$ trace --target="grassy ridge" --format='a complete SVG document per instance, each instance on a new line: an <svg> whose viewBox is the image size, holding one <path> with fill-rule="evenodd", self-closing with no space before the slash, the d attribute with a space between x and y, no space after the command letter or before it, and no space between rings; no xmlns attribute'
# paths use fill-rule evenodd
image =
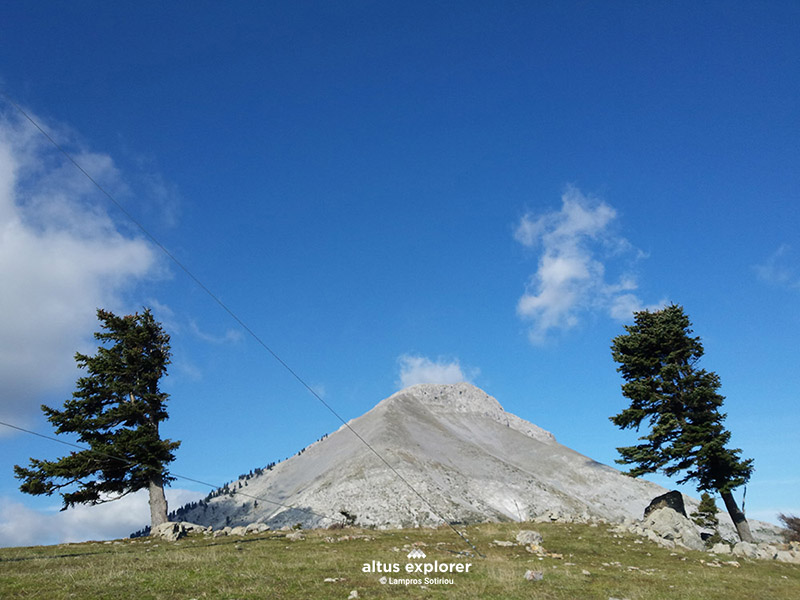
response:
<svg viewBox="0 0 800 600"><path fill-rule="evenodd" d="M206 538L197 535L172 544L157 540L126 540L112 544L94 542L56 546L0 549L0 598L93 599L135 600L156 599L346 599L352 590L358 590L359 598L558 599L674 599L731 600L761 598L795 600L800 597L800 566L737 558L738 567L724 563L731 557L721 558L714 567L715 557L699 552L673 552L631 536L614 535L607 527L572 524L484 524L467 527L467 534L486 558L459 555L467 548L450 529L377 531L350 530L305 532L305 540L289 541L279 532L243 538ZM404 565L409 562L470 562L470 573L438 574L455 582L451 585L408 586L380 584L381 574L362 573L362 565L373 560ZM513 540L519 528L537 529L544 537L543 548L562 557L537 557L519 546L505 547L492 545L492 540ZM428 557L418 561L405 558L411 547L420 547ZM523 576L527 569L544 572L542 581L527 581ZM389 577L424 577L400 572ZM339 580L325 583L325 577Z"/></svg>

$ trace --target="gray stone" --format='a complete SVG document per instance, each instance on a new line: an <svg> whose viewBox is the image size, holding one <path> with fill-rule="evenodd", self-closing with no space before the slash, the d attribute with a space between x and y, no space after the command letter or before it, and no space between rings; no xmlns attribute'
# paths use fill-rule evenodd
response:
<svg viewBox="0 0 800 600"><path fill-rule="evenodd" d="M250 523L246 528L246 534L253 534L262 533L270 530L269 526L263 523Z"/></svg>
<svg viewBox="0 0 800 600"><path fill-rule="evenodd" d="M716 554L731 554L731 548L728 544L722 543L717 543L711 548L710 552Z"/></svg>
<svg viewBox="0 0 800 600"><path fill-rule="evenodd" d="M246 527L242 526L237 526L232 528L229 535L243 536L246 535L247 531L246 532Z"/></svg>
<svg viewBox="0 0 800 600"><path fill-rule="evenodd" d="M735 544L732 549L732 555L747 558L752 558L754 559L758 557L758 546L752 543L741 541Z"/></svg>
<svg viewBox="0 0 800 600"><path fill-rule="evenodd" d="M676 545L695 550L705 550L705 545L695 524L686 517L667 507L653 510L642 523L642 527L655 533L659 537Z"/></svg>
<svg viewBox="0 0 800 600"><path fill-rule="evenodd" d="M760 543L756 545L758 546L757 557L758 559L767 560L775 560L777 556L778 550L775 546L768 544L764 543Z"/></svg>
<svg viewBox="0 0 800 600"><path fill-rule="evenodd" d="M522 545L541 545L543 539L540 533L536 531L530 530L521 530L516 537L517 542Z"/></svg>
<svg viewBox="0 0 800 600"><path fill-rule="evenodd" d="M524 575L524 578L529 581L539 581L543 579L543 572L539 571L527 570Z"/></svg>
<svg viewBox="0 0 800 600"><path fill-rule="evenodd" d="M286 535L286 539L293 541L297 541L304 540L305 536L299 531L294 531Z"/></svg>
<svg viewBox="0 0 800 600"><path fill-rule="evenodd" d="M183 538L189 533L206 531L206 527L192 523L186 522L166 522L155 527L151 532L151 536L159 537L167 541L176 541Z"/></svg>
<svg viewBox="0 0 800 600"><path fill-rule="evenodd" d="M790 550L782 550L777 553L776 560L783 562L795 564L800 564L800 551Z"/></svg>

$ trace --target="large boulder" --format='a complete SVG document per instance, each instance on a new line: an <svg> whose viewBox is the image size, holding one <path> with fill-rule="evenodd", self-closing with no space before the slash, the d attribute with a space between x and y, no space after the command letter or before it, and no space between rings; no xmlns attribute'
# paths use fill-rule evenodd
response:
<svg viewBox="0 0 800 600"><path fill-rule="evenodd" d="M647 531L651 531L660 538L672 542L676 545L685 547L694 550L704 550L705 546L697 526L685 516L670 508L663 507L650 512L640 526Z"/></svg>
<svg viewBox="0 0 800 600"><path fill-rule="evenodd" d="M263 523L252 523L246 526L246 534L253 534L262 533L270 531L270 527Z"/></svg>
<svg viewBox="0 0 800 600"><path fill-rule="evenodd" d="M673 490L665 494L658 496L651 501L649 505L645 508L643 517L646 519L651 512L663 508L669 508L687 518L683 497L680 491Z"/></svg>
<svg viewBox="0 0 800 600"><path fill-rule="evenodd" d="M157 526L151 530L151 536L159 537L167 541L176 541L186 536L187 534L195 532L206 532L210 528L192 523L186 522L166 522Z"/></svg>

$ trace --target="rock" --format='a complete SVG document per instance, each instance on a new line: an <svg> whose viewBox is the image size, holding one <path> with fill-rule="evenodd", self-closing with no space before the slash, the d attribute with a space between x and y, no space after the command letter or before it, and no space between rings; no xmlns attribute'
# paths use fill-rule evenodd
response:
<svg viewBox="0 0 800 600"><path fill-rule="evenodd" d="M349 595L348 598L348 600L353 600L358 598L359 596L358 591L356 590L352 590Z"/></svg>
<svg viewBox="0 0 800 600"><path fill-rule="evenodd" d="M230 535L242 536L246 535L246 527L244 526L237 526L232 528L229 534Z"/></svg>
<svg viewBox="0 0 800 600"><path fill-rule="evenodd" d="M515 543L510 541L497 540L493 540L493 542L492 542L495 546L506 547L510 547L515 545Z"/></svg>
<svg viewBox="0 0 800 600"><path fill-rule="evenodd" d="M537 544L530 544L525 546L525 550L530 553L536 554L540 556L544 556L547 554L543 547Z"/></svg>
<svg viewBox="0 0 800 600"><path fill-rule="evenodd" d="M740 541L735 544L732 549L732 555L747 558L757 558L758 554L758 546L752 543Z"/></svg>
<svg viewBox="0 0 800 600"><path fill-rule="evenodd" d="M529 581L539 581L543 579L543 572L539 571L527 570L524 575L524 578Z"/></svg>
<svg viewBox="0 0 800 600"><path fill-rule="evenodd" d="M778 552L778 548L772 545L764 543L758 543L757 559L768 560L775 560Z"/></svg>
<svg viewBox="0 0 800 600"><path fill-rule="evenodd" d="M167 541L176 541L185 537L188 533L197 532L206 532L206 527L187 522L166 522L155 527L151 532L151 536L159 537Z"/></svg>
<svg viewBox="0 0 800 600"><path fill-rule="evenodd" d="M789 550L778 550L774 559L780 562L800 564L800 554Z"/></svg>
<svg viewBox="0 0 800 600"><path fill-rule="evenodd" d="M215 530L217 531L213 531L213 538L215 538L227 536L227 532L223 530Z"/></svg>
<svg viewBox="0 0 800 600"><path fill-rule="evenodd" d="M687 518L687 516L683 499L681 492L674 490L665 494L655 497L645 509L644 514L645 520L651 512L663 508L669 508L677 512Z"/></svg>
<svg viewBox="0 0 800 600"><path fill-rule="evenodd" d="M660 544L660 543L665 540L659 536L655 531L651 530L646 530L645 534L649 540L655 543Z"/></svg>
<svg viewBox="0 0 800 600"><path fill-rule="evenodd" d="M695 524L686 517L670 508L665 507L653 510L643 522L642 527L655 533L660 538L686 548L694 550L705 550L705 545Z"/></svg>
<svg viewBox="0 0 800 600"><path fill-rule="evenodd" d="M300 541L305 539L305 536L299 531L294 531L286 535L286 539L293 541Z"/></svg>
<svg viewBox="0 0 800 600"><path fill-rule="evenodd" d="M711 548L710 552L716 554L731 554L731 548L728 544L722 543L717 543Z"/></svg>
<svg viewBox="0 0 800 600"><path fill-rule="evenodd" d="M752 544L748 542L737 542L732 551L733 556L740 556L744 558L755 558L761 560L777 560L781 551L770 544Z"/></svg>
<svg viewBox="0 0 800 600"><path fill-rule="evenodd" d="M536 531L528 530L521 530L516 537L517 542L522 545L541 545L543 539L540 533Z"/></svg>

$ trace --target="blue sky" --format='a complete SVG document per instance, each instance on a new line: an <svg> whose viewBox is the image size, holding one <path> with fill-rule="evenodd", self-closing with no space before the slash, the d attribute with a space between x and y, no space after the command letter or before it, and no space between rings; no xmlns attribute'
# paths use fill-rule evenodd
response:
<svg viewBox="0 0 800 600"><path fill-rule="evenodd" d="M739 3L518 2L182 3L9 3L0 6L0 87L45 127L142 225L347 419L356 417L407 383L468 379L496 397L506 409L553 432L559 441L601 462L613 464L616 447L634 442L633 433L617 431L607 418L625 406L608 346L635 309L674 301L684 305L706 347L705 367L720 373L733 443L756 462L747 496L748 515L773 520L777 511L800 513L800 487L797 395L800 282L800 110L800 9L795 2ZM165 434L183 442L173 472L221 484L254 467L285 458L341 424L63 158L4 98L0 103L0 315L1 419L50 434L38 404L58 404L71 394L76 376L72 353L91 350L96 306L124 312L149 305L172 336L174 357L165 388L172 396ZM19 493L10 466L64 453L57 443L1 430L0 531L7 544L122 535L148 521L145 503L57 512L57 498L32 498ZM204 495L207 490L180 479L174 484L173 503Z"/></svg>

